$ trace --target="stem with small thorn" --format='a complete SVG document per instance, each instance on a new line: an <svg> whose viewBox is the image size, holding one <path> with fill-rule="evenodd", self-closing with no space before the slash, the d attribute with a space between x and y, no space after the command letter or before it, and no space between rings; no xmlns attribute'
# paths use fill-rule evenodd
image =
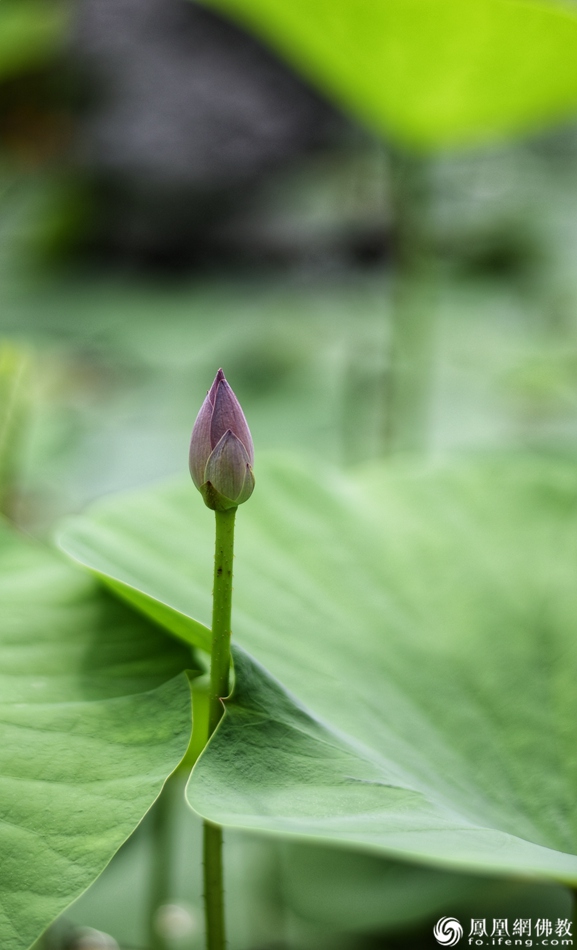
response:
<svg viewBox="0 0 577 950"><path fill-rule="evenodd" d="M209 715L208 738L213 734L223 714L222 699L228 695L229 690L232 588L235 507L224 511L215 511L216 529L213 599L211 666L209 697ZM222 828L205 820L203 830L204 879L204 892L207 950L226 950L224 911L222 852Z"/></svg>

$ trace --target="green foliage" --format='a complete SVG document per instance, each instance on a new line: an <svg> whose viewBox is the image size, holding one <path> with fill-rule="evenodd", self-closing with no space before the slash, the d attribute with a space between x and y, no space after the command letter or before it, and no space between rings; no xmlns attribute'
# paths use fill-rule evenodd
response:
<svg viewBox="0 0 577 950"><path fill-rule="evenodd" d="M428 149L506 136L568 116L577 110L577 19L570 6L517 0L308 0L204 0L207 6L232 16L267 41L314 83L376 130L406 146Z"/></svg>
<svg viewBox="0 0 577 950"><path fill-rule="evenodd" d="M288 458L258 462L258 492L239 516L235 585L235 690L217 734L193 770L188 799L200 814L226 825L352 845L440 866L577 881L577 824L574 801L577 778L574 731L577 714L575 617L577 613L577 482L573 463L525 459L435 471L378 465L348 479ZM187 480L97 504L89 516L71 521L61 540L67 551L132 597L142 590L168 629L181 630L185 616L191 618L190 637L209 616L213 521Z"/></svg>
<svg viewBox="0 0 577 950"><path fill-rule="evenodd" d="M43 64L61 48L65 22L65 9L63 4L44 0L3 0L0 4L0 82L32 67Z"/></svg>
<svg viewBox="0 0 577 950"><path fill-rule="evenodd" d="M103 869L157 797L164 782L184 754L190 734L190 695L186 677L181 671L190 664L189 652L97 587L91 578L72 568L56 554L20 538L0 524L0 600L2 607L0 650L0 944L4 950L24 950L65 907L78 897Z"/></svg>

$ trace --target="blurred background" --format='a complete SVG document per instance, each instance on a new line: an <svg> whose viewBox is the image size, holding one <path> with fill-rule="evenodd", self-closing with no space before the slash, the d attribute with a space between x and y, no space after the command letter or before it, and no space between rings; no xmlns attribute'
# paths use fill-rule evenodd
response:
<svg viewBox="0 0 577 950"><path fill-rule="evenodd" d="M464 149L407 152L310 84L249 32L191 0L3 0L0 9L0 502L3 512L31 534L48 539L57 518L108 492L140 485L185 470L189 434L198 408L219 366L223 367L249 418L257 451L290 447L347 467L378 456L410 453L437 459L454 453L521 450L574 454L577 434L577 121L550 122L546 130ZM479 879L395 864L367 856L230 834L227 886L232 949L432 947L431 924L443 913L476 916L570 916L570 894L563 888ZM196 950L201 944L198 824L180 802L177 776L170 830L180 850L169 894L151 928L145 907L155 877L149 842L154 810L98 882L48 934L48 950L138 948Z"/></svg>

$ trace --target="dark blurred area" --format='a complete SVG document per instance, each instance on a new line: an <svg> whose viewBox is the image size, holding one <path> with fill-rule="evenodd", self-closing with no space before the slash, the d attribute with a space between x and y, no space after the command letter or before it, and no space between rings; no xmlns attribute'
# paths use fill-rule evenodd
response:
<svg viewBox="0 0 577 950"><path fill-rule="evenodd" d="M276 191L284 173L299 172L307 158L353 147L369 137L244 31L188 0L118 0L83 0L68 10L69 21L58 43L53 41L37 60L32 56L1 84L1 130L4 153L13 172L24 174L48 168L64 178L54 204L61 223L52 234L55 251L100 265L179 273L221 264L282 265L315 253L314 236L307 251L297 235L270 226L267 213L267 190ZM326 253L347 253L370 261L383 258L384 225L359 221L359 233L326 237ZM51 0L36 0L34 13L52 17Z"/></svg>
<svg viewBox="0 0 577 950"><path fill-rule="evenodd" d="M97 210L89 250L110 260L124 260L143 267L185 268L224 258L254 258L257 253L274 256L276 248L260 246L248 220L263 185L278 170L338 140L346 127L338 112L319 97L250 36L201 7L184 0L83 0L78 9L72 41L72 57L83 85L85 101L77 121L73 159L80 173L86 175Z"/></svg>

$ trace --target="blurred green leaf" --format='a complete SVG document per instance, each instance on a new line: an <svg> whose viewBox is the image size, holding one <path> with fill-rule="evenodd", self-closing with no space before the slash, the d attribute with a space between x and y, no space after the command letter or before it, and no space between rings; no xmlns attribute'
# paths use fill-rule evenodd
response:
<svg viewBox="0 0 577 950"><path fill-rule="evenodd" d="M232 17L267 41L306 77L373 128L407 146L423 149L443 147L506 136L567 117L577 111L577 17L569 5L511 0L301 0L204 0L206 5Z"/></svg>
<svg viewBox="0 0 577 950"><path fill-rule="evenodd" d="M577 479L574 463L522 460L435 471L378 465L353 478L340 477L315 462L303 463L288 458L258 462L256 494L238 515L234 615L236 686L224 721L192 773L188 799L200 814L225 825L340 842L446 867L535 875L577 882L577 759L575 752L577 649ZM210 609L213 520L188 481L105 501L66 528L61 542L68 552L132 596L136 587L163 605L165 625L178 629L184 616L208 620Z"/></svg>
<svg viewBox="0 0 577 950"><path fill-rule="evenodd" d="M190 662L189 652L97 587L87 575L73 569L56 554L20 538L0 524L0 598L2 618L0 643L0 944L4 950L23 950L97 877L158 796L164 782L184 754L190 734L190 695L186 676L178 675Z"/></svg>
<svg viewBox="0 0 577 950"><path fill-rule="evenodd" d="M42 0L3 0L0 4L0 81L10 77L44 62L58 52L62 45L66 22L66 11L63 3Z"/></svg>
<svg viewBox="0 0 577 950"><path fill-rule="evenodd" d="M572 894L569 889L555 884L513 878L507 881L497 877L483 877L388 860L374 854L286 840L281 847L285 900L302 919L333 932L392 930L446 914L472 918L517 917L570 917L572 910Z"/></svg>

